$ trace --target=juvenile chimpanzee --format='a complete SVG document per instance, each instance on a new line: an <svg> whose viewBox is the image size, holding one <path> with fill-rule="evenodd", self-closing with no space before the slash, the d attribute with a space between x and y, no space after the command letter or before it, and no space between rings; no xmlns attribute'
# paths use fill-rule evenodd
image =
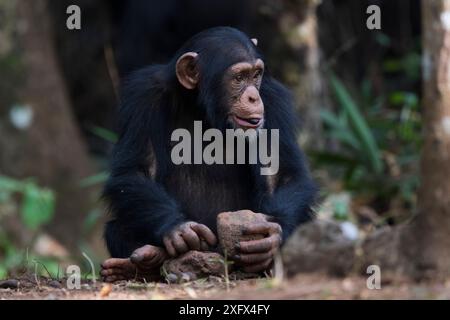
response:
<svg viewBox="0 0 450 320"><path fill-rule="evenodd" d="M271 265L275 251L299 224L311 218L311 206L315 198L316 188L309 175L303 156L296 139L297 126L290 94L287 89L269 75L255 41L236 29L228 27L218 27L198 33L182 47L168 64L151 66L136 73L125 83L120 113L119 138L113 154L111 176L105 187L104 194L114 218L106 224L105 239L112 258L103 262L101 274L107 282L155 272L166 258L179 255L190 250L209 250L216 245L216 216L222 212L246 209L272 217L267 222L247 226L246 233L263 235L261 240L239 242L237 257L231 257L248 272L264 271ZM203 128L232 129L279 129L279 170L275 176L262 176L254 164L187 164L175 165L171 160L171 132L181 127L193 133L194 121L202 121Z"/></svg>

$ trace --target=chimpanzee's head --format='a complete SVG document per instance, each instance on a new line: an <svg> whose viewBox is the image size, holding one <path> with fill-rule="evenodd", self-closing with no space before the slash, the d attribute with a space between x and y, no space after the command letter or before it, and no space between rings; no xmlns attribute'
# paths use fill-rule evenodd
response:
<svg viewBox="0 0 450 320"><path fill-rule="evenodd" d="M236 29L228 27L218 27L199 33L192 38L178 51L174 61L176 77L179 83L184 89L193 91L197 96L197 102L205 110L207 119L211 126L222 129L227 127L247 129L252 128L257 129L262 127L264 123L264 106L260 93L262 87L264 70L264 64L261 54L257 51L257 39L251 39Z"/></svg>

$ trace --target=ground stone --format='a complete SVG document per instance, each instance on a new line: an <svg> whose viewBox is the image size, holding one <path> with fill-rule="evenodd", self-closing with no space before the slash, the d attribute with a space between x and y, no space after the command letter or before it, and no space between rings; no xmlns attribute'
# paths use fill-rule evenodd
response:
<svg viewBox="0 0 450 320"><path fill-rule="evenodd" d="M163 266L164 271L170 276L172 282L175 274L179 280L186 281L186 276L189 275L189 281L191 281L201 277L212 275L220 276L224 274L223 256L217 253L211 252L202 252L192 250L174 259L167 260Z"/></svg>
<svg viewBox="0 0 450 320"><path fill-rule="evenodd" d="M346 237L339 223L332 221L318 219L300 226L296 229L282 249L283 264L288 275L292 275L303 272L325 272L332 275L340 276L350 273L355 266L356 258L355 246L356 242Z"/></svg>

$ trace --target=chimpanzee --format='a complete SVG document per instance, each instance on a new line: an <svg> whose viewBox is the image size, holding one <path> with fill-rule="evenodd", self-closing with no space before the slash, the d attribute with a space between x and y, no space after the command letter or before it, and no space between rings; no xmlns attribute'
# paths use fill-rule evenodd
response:
<svg viewBox="0 0 450 320"><path fill-rule="evenodd" d="M177 256L190 250L214 250L217 243L216 230L216 218L219 213L227 211L249 210L267 215L267 222L247 226L245 233L262 236L260 240L242 241L237 245L238 255L230 257L247 272L260 272L270 268L276 250L298 225L312 218L311 207L315 199L316 188L309 174L304 157L297 143L297 122L290 93L284 86L270 76L255 39L251 39L239 30L229 27L216 27L199 33L186 42L168 64L150 66L134 73L124 85L119 118L119 139L113 152L111 174L104 190L104 197L108 203L112 218L106 225L105 236L107 247L112 257L102 264L101 274L106 281L114 281L157 272L165 259ZM171 158L171 133L180 127L192 132L194 121L202 121L203 128L230 129L279 129L279 171L274 175L261 175L257 164L174 164Z"/></svg>

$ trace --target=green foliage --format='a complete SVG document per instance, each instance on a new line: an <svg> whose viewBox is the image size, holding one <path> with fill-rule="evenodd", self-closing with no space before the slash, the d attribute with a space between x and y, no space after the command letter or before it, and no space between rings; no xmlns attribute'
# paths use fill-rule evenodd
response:
<svg viewBox="0 0 450 320"><path fill-rule="evenodd" d="M406 55L399 58L394 58L386 59L383 64L383 68L385 72L390 73L402 73L406 75L410 79L419 79L420 75L421 55L417 52L414 51L409 53Z"/></svg>
<svg viewBox="0 0 450 320"><path fill-rule="evenodd" d="M349 215L350 209L349 210L350 203L347 201L343 201L340 199L336 199L333 203L333 219L341 221L345 221L349 219Z"/></svg>
<svg viewBox="0 0 450 320"><path fill-rule="evenodd" d="M90 130L92 133L101 138L112 143L116 143L118 139L118 138L117 134L109 130L102 127L96 126L92 126Z"/></svg>
<svg viewBox="0 0 450 320"><path fill-rule="evenodd" d="M368 193L376 197L392 198L398 195L408 202L413 201L418 182L417 168L421 137L420 115L418 111L419 100L414 92L396 91L389 93L387 97L380 96L374 97L369 81L362 82L360 99L354 99L339 79L333 75L329 81L339 107L336 112L324 111L320 113L328 140L337 142L338 146L331 150L326 150L312 153L315 163L320 166L325 166L330 170L338 175L339 179L343 181L344 188L359 193Z"/></svg>
<svg viewBox="0 0 450 320"><path fill-rule="evenodd" d="M31 234L35 234L39 228L49 222L53 217L55 206L55 197L53 192L48 189L39 187L34 181L30 180L21 181L10 178L4 176L0 176L0 222L6 215L13 214L18 214L22 223ZM0 223L0 279L5 278L9 271L21 266L29 267L31 259L28 255L28 250L18 250ZM56 262L50 259L44 260L41 259L40 262L45 264L47 270L54 271ZM35 257L32 258L37 261Z"/></svg>
<svg viewBox="0 0 450 320"><path fill-rule="evenodd" d="M53 192L48 189L39 187L32 181L20 181L2 176L0 176L0 204L11 200L12 194L20 194L22 197L20 214L21 212L21 217L23 224L32 230L36 230L40 226L49 222L53 216L55 205L55 197Z"/></svg>
<svg viewBox="0 0 450 320"><path fill-rule="evenodd" d="M34 183L26 183L26 184L23 190L23 201L22 205L21 214L22 220L29 229L36 230L40 226L50 221L53 215L55 205L55 201L53 192L49 190L43 189L38 188Z"/></svg>
<svg viewBox="0 0 450 320"><path fill-rule="evenodd" d="M107 171L103 171L98 173L91 176L85 178L80 181L80 187L85 188L104 183L107 179L109 175ZM118 139L117 134L107 129L101 127L95 126L91 126L90 131L97 136L107 141L112 143L116 143Z"/></svg>
<svg viewBox="0 0 450 320"><path fill-rule="evenodd" d="M89 234L94 228L95 227L102 216L102 211L97 208L95 208L90 211L86 217L83 222L83 233L85 234Z"/></svg>
<svg viewBox="0 0 450 320"><path fill-rule="evenodd" d="M108 172L100 172L100 173L92 175L81 180L80 183L80 187L84 188L88 187L102 183L104 183L107 179L109 175Z"/></svg>
<svg viewBox="0 0 450 320"><path fill-rule="evenodd" d="M380 153L374 137L366 121L353 100L339 79L332 75L331 78L331 85L341 107L341 111L337 114L323 111L321 115L325 124L329 126L332 136L350 148L357 152L358 158L373 172L377 174L381 173L383 169Z"/></svg>

